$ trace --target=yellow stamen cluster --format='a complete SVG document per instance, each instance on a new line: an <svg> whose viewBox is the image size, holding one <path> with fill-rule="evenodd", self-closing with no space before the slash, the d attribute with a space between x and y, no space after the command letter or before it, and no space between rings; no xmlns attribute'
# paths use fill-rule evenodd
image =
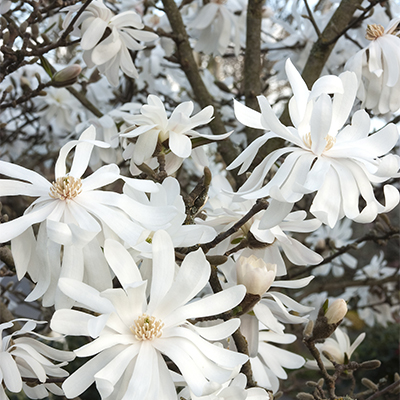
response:
<svg viewBox="0 0 400 400"><path fill-rule="evenodd" d="M63 176L65 177L58 178L52 185L50 189L49 196L55 199L65 200L69 200L74 198L81 193L82 189L82 184L81 179L70 176Z"/></svg>
<svg viewBox="0 0 400 400"><path fill-rule="evenodd" d="M137 340L141 341L146 340L153 340L162 336L162 329L164 325L162 321L155 318L146 314L143 314L137 318L134 322L130 329L135 336Z"/></svg>
<svg viewBox="0 0 400 400"><path fill-rule="evenodd" d="M328 135L324 138L326 142L327 143L323 151L327 151L331 149L334 145L336 142L336 138L330 135ZM310 149L311 149L312 145L311 133L309 132L303 137L303 141L306 146Z"/></svg>
<svg viewBox="0 0 400 400"><path fill-rule="evenodd" d="M332 136L328 135L324 138L327 143L324 149L324 151L327 151L333 147L336 142L336 138Z"/></svg>
<svg viewBox="0 0 400 400"><path fill-rule="evenodd" d="M370 25L367 25L366 36L365 34L366 39L373 41L374 40L383 35L384 35L384 27L380 25L374 24Z"/></svg>

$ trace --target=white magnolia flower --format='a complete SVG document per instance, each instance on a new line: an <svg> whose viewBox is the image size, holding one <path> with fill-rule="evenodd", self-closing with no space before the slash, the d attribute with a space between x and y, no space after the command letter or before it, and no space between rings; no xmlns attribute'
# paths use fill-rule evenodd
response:
<svg viewBox="0 0 400 400"><path fill-rule="evenodd" d="M90 4L80 16L75 24L74 34L82 38L81 45L84 50L83 57L89 68L97 66L100 72L106 75L109 82L114 86L118 86L119 76L119 67L127 75L133 78L138 78L138 73L128 50L137 51L146 48L138 42L143 41L147 42L159 38L156 34L151 32L143 31L144 26L139 15L133 11L128 11L115 15L105 6L101 0L95 0ZM80 4L66 8L69 11L63 23L63 28L66 29L72 19L74 13L82 7Z"/></svg>
<svg viewBox="0 0 400 400"><path fill-rule="evenodd" d="M0 324L0 338L2 336L0 350L0 399L5 400L9 399L4 390L4 385L7 390L13 393L18 393L23 390L28 397L35 399L48 397L50 392L62 397L63 392L57 384L53 383L45 383L49 378L54 377L60 378L68 376L68 372L60 368L66 365L75 358L74 353L66 351L55 349L32 337L31 336L47 340L51 339L33 332L37 324L41 322L25 319L17 319L12 321ZM24 322L23 327L8 335L3 335L4 331L14 326L14 323ZM33 386L24 382L24 378L37 379L38 383ZM49 360L62 361L58 365Z"/></svg>
<svg viewBox="0 0 400 400"><path fill-rule="evenodd" d="M52 125L51 126L54 133L59 134L65 133L73 129L78 122L78 116L84 114L76 111L80 109L79 104L75 98L64 88L55 88L51 87L46 89L47 96L41 97L37 99L38 106L40 109L39 114L43 120L44 123Z"/></svg>
<svg viewBox="0 0 400 400"><path fill-rule="evenodd" d="M325 258L331 255L339 248L353 242L351 239L353 232L351 225L352 221L346 218L344 218L337 222L333 228L323 225L315 231L308 235L305 240L311 247ZM336 277L343 275L345 267L348 267L354 269L357 265L357 258L348 253L345 253L336 257L330 262L312 269L312 273L315 275L320 275L325 276L331 272ZM363 247L364 243L360 243L357 248Z"/></svg>
<svg viewBox="0 0 400 400"><path fill-rule="evenodd" d="M261 114L235 101L235 114L239 121L247 126L270 131L253 142L228 168L233 169L242 164L240 174L247 170L260 147L270 138L278 137L290 142L292 146L279 149L269 154L254 170L251 176L239 190L238 194L246 198L258 198L268 196L282 202L294 203L300 200L305 194L317 192L309 211L324 223L332 227L344 216L357 222L367 223L373 221L379 213L388 212L399 203L399 191L391 185L384 185L385 207L375 199L372 184L384 182L397 174L399 167L400 157L390 154L385 156L394 146L398 139L398 132L395 124L389 124L379 131L369 136L370 118L364 110L359 110L353 115L351 123L342 128L352 109L358 85L355 74L347 71L339 76L323 76L316 81L310 91L294 66L287 60L286 71L294 93L289 103L289 111L294 127L285 127L278 119L264 96L258 96ZM275 174L264 186L264 179L279 158L288 155ZM366 205L360 212L359 207L360 195L365 201Z"/></svg>
<svg viewBox="0 0 400 400"><path fill-rule="evenodd" d="M95 129L92 125L82 133L79 140L71 141L61 148L59 157L55 167L55 181L51 183L37 173L7 162L0 161L0 173L19 180L1 180L0 196L24 195L38 197L26 211L24 215L14 220L1 224L0 229L0 242L3 243L15 238L23 233L34 224L46 221L50 239L61 244L79 243L91 240L102 228L101 224L114 232L117 236L131 244L135 244L141 232L141 228L130 219L149 223L153 220L154 225L161 225L170 218L164 212L174 212L173 208L159 209L156 216L156 209L147 207L122 194L95 190L122 178L118 167L114 164L104 166L96 171L91 175L82 179L82 175L86 171L92 150L94 146L109 147L106 143L95 140ZM129 178L123 178L130 184L149 192L158 190L153 182L136 180ZM69 153L74 147L76 148L74 157L70 171L67 174L66 159Z"/></svg>
<svg viewBox="0 0 400 400"><path fill-rule="evenodd" d="M385 327L389 324L395 324L399 315L400 308L397 294L398 292L395 282L389 282L378 285L374 285L372 291L370 286L360 286L347 288L341 296L348 301L352 301L358 303L355 307L358 315L368 326L372 327L378 324Z"/></svg>
<svg viewBox="0 0 400 400"><path fill-rule="evenodd" d="M68 398L76 397L95 382L102 399L111 398L118 400L139 400L177 399L174 383L167 365L162 355L166 356L177 366L194 395L201 396L212 382L222 384L231 379L232 372L249 359L245 355L222 348L206 340L219 341L232 334L239 327L239 320L235 319L208 327L196 327L187 320L218 314L228 310L240 303L245 294L245 287L240 285L195 301L191 301L207 283L210 275L210 266L201 250L188 254L175 275L176 265L173 245L167 233L159 230L153 237L153 269L149 302L146 293L146 281L142 281L140 274L131 257L121 248L120 257L114 257L114 269L123 289L110 289L101 293L81 283L67 279L62 279L60 285L67 295L75 299L82 307L95 312L98 316L74 310L56 310L51 323L52 329L65 334L91 336L95 340L75 351L78 356L96 356L85 364L67 379L62 386Z"/></svg>
<svg viewBox="0 0 400 400"><path fill-rule="evenodd" d="M148 95L148 104L142 106L140 115L125 116L125 121L133 126L119 136L127 138L137 138L136 143L129 143L123 154L126 160L130 158L134 164L139 165L152 158L158 144L164 144L168 139L168 147L175 157L182 159L180 163L186 158L190 156L192 151L192 144L190 138L200 137L212 140L223 140L231 134L213 135L202 134L192 129L198 126L207 124L211 121L214 110L212 106L208 106L195 115L191 117L194 107L193 102L189 101L179 104L168 118L164 105L160 98L154 95Z"/></svg>
<svg viewBox="0 0 400 400"><path fill-rule="evenodd" d="M357 96L362 102L362 106L373 111L376 114L383 114L397 111L400 107L400 39L398 27L400 23L400 16L390 21L389 25L384 30L383 26L375 24L368 25L366 34L366 38L372 42L369 45L355 54L346 64L345 69L356 72L360 87L358 89Z"/></svg>
<svg viewBox="0 0 400 400"><path fill-rule="evenodd" d="M365 333L361 333L354 342L350 346L350 340L348 335L342 330L339 327L334 331L335 339L332 337L326 339L324 343L317 343L316 346L319 351L321 355L321 359L323 362L326 368L329 368L333 369L334 367L330 361L323 356L322 352L324 351L328 352L337 363L342 364L347 364L355 350L364 339L366 335ZM307 368L314 369L318 369L317 362L314 360L308 360L305 365Z"/></svg>
<svg viewBox="0 0 400 400"><path fill-rule="evenodd" d="M282 203L272 199L267 210L257 213L236 232L227 239L221 242L216 248L211 250L209 254L223 254L234 247L243 240L247 240L250 247L242 251L241 255L247 257L253 254L267 262L277 265L277 277L286 274L286 268L284 260L281 254L281 249L291 262L297 265L318 264L324 259L294 238L290 236L289 232L311 232L317 229L322 223L316 219L305 220L307 215L305 211L290 212L293 205L286 203ZM218 233L227 230L242 218L251 208L255 204L254 200L243 201L229 194L232 188L226 178L219 175L213 177L210 192L210 197L205 207L207 215L206 221L197 222L214 227Z"/></svg>
<svg viewBox="0 0 400 400"><path fill-rule="evenodd" d="M212 0L200 8L194 19L187 23L187 27L193 30L194 36L198 37L194 50L200 52L204 52L205 54L224 55L229 45L233 40L234 44L235 54L238 55L240 48L240 33L238 25L238 18L227 6L222 0Z"/></svg>
<svg viewBox="0 0 400 400"><path fill-rule="evenodd" d="M95 140L95 130L93 125L83 132L79 139L69 142L61 148L55 168L55 181L52 183L37 173L11 163L0 161L0 173L18 180L6 179L0 180L0 196L26 195L37 198L25 212L23 216L0 225L0 242L4 243L10 240L18 278L21 279L27 271L38 285L27 301L34 300L47 293L44 303L47 307L56 301L55 292L59 276L66 276L80 280L85 278L87 282L102 290L111 285L111 279L100 249L102 242L97 236L101 231L105 237L115 236L131 245L136 244L143 230L139 222L150 223L161 226L171 219L176 211L173 207L149 207L138 202L123 194L107 191L96 190L121 178L118 167L114 164L103 166L88 177L81 179L87 168L93 146L108 147L106 143ZM124 178L129 184L148 191L158 190L154 182ZM75 146L75 154L70 171L67 173L66 160L69 153ZM37 240L34 235L32 225L40 223ZM97 275L89 270L93 266L89 260L98 264Z"/></svg>
<svg viewBox="0 0 400 400"><path fill-rule="evenodd" d="M180 184L174 177L167 177L162 184L156 183L158 191L152 193L148 196L142 191L135 189L127 184L124 187L124 193L134 200L149 207L175 207L175 214L169 213L170 218L161 228L158 223L155 227L152 220L141 222L141 225L144 229L138 241L139 244L134 247L135 249L145 253L151 253L151 240L156 229L163 229L169 234L175 247L188 247L196 245L200 243L206 243L212 241L216 235L216 231L211 227L205 225L191 224L185 224L186 216L185 204L183 198L180 193Z"/></svg>
<svg viewBox="0 0 400 400"><path fill-rule="evenodd" d="M359 280L370 279L374 279L379 280L399 273L399 271L396 272L396 268L392 268L387 265L387 260L385 260L385 255L383 251L380 251L379 255L374 255L371 260L369 264L365 266L361 269L357 270L354 279Z"/></svg>

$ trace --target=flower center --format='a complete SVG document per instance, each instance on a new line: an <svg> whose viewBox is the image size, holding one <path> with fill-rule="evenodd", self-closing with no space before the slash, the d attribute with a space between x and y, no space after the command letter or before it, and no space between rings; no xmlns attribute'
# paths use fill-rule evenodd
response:
<svg viewBox="0 0 400 400"><path fill-rule="evenodd" d="M134 334L137 340L141 341L146 340L153 340L162 336L162 329L164 325L162 321L155 318L146 314L143 314L137 318L134 322L130 329Z"/></svg>
<svg viewBox="0 0 400 400"><path fill-rule="evenodd" d="M384 27L380 25L374 24L370 25L367 25L366 36L365 34L366 39L373 41L374 40L383 35L384 35Z"/></svg>
<svg viewBox="0 0 400 400"><path fill-rule="evenodd" d="M336 142L336 138L330 135L328 135L324 138L326 142L327 143L323 151L327 151L331 149L334 145ZM311 133L309 132L303 137L303 141L306 146L310 149L311 149L312 145Z"/></svg>
<svg viewBox="0 0 400 400"><path fill-rule="evenodd" d="M63 176L65 177L58 178L52 185L50 189L49 196L54 199L67 200L75 198L79 194L81 193L82 189L82 183L80 178L75 178L71 176Z"/></svg>

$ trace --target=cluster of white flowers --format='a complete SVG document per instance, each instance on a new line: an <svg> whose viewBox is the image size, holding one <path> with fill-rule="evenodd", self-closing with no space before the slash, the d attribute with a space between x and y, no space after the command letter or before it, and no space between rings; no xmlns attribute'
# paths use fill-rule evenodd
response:
<svg viewBox="0 0 400 400"><path fill-rule="evenodd" d="M75 28L74 35L81 37L81 46L84 51L83 58L87 65L91 68L95 66L106 75L108 80L113 86L117 86L119 81L119 67L127 75L133 78L138 78L138 73L128 50L138 51L144 48L139 41L149 42L159 38L155 33L149 32L143 30L144 26L139 15L133 11L127 11L114 16L112 12L108 7L103 4L102 0L94 0L80 16L74 26ZM73 16L82 6L78 5L68 7L68 13L63 24L65 30L71 21Z"/></svg>
<svg viewBox="0 0 400 400"><path fill-rule="evenodd" d="M229 79L217 81L208 69L201 73L219 107L200 107L193 102L187 78L176 68L182 36L176 35L158 10L143 15L151 3L120 1L120 14L113 3L96 0L66 7L63 29L70 29L87 68L78 67L83 83L70 90L49 85L36 103L38 123L51 125L60 149L54 164L46 162L46 174L15 164L10 143L0 154L0 196L34 199L22 214L8 221L0 214L0 244L10 244L17 279L30 278L32 290L24 300L55 308L50 325L56 334L89 338L86 343L72 352L53 349L32 337L39 321L20 319L5 323L0 315L0 400L8 399L5 389L15 394L23 390L29 398L45 398L49 392L71 399L81 395L94 383L102 400L223 400L268 400L279 390L280 380L288 377L286 369L315 368L317 363L284 348L297 338L286 330L286 324L304 324L315 318L317 304L324 303L329 293L307 293L315 275L351 276L354 281L323 315L329 325L339 325L347 311L346 299L358 303L358 315L368 325L394 323L393 308L385 303L385 295L395 291L393 282L387 282L387 293L370 291L362 282L398 276L398 270L385 262L383 254L374 257L366 267L348 252L324 261L340 247L352 244L352 223L370 223L399 204L400 194L392 179L399 177L400 157L392 152L399 140L399 130L393 122L371 133L372 115L394 112L400 108L400 18L393 19L385 30L379 25L368 24L367 38L371 43L350 59L342 41L334 52L342 54L334 66L343 69L345 59L349 59L342 74L321 76L309 89L298 70L317 35L311 20L302 20L293 1L293 22L282 35L283 22L264 8L262 47L272 52L284 44L288 55L299 42L306 50L274 65L278 71L282 62L293 93L287 105L293 127L281 123L266 96L258 96L260 113L235 100L233 109L228 103L233 96L223 91L239 89ZM224 55L231 44L237 57L242 48L247 1L183 2L181 9L195 51L210 55ZM207 128L218 111L238 132L240 124L263 132L225 169L214 154L202 145L230 138L233 131L210 134ZM362 333L351 346L347 334L338 328L334 337L317 344L318 351L327 351L336 363L346 363L366 335ZM263 146L278 137L286 143L253 165ZM228 174L240 166L239 175L251 170L235 192ZM69 376L62 368L76 357L91 357ZM29 80L21 74L18 92L23 94L36 72L28 66ZM125 74L119 99L108 94L109 83L116 88L120 83L120 70ZM337 7L316 14L322 29ZM192 174L204 170L204 179L190 192ZM13 108L5 113L17 133L17 117ZM84 98L93 106L85 111L76 103ZM12 2L1 1L0 12L8 12ZM280 42L266 33L270 29L283 38ZM145 48L142 42L153 42L155 48ZM322 362L331 368L333 363L323 357ZM291 293L301 292L302 303ZM326 68L333 71L334 56ZM23 322L21 330L13 325Z"/></svg>

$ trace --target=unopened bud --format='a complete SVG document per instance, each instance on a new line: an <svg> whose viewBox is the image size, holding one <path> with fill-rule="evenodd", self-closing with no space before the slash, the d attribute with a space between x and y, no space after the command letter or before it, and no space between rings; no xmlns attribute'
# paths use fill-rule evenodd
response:
<svg viewBox="0 0 400 400"><path fill-rule="evenodd" d="M3 42L4 44L8 44L8 43L10 39L10 33L7 29L7 31L3 32Z"/></svg>
<svg viewBox="0 0 400 400"><path fill-rule="evenodd" d="M59 71L55 74L54 75L52 79L52 86L57 87L63 87L71 85L76 82L78 77L83 69L77 64L73 64Z"/></svg>
<svg viewBox="0 0 400 400"><path fill-rule="evenodd" d="M43 90L39 92L38 95L43 97L46 96L47 96L47 92Z"/></svg>
<svg viewBox="0 0 400 400"><path fill-rule="evenodd" d="M22 87L29 87L30 89L30 82L26 77L22 76L20 78L20 83Z"/></svg>
<svg viewBox="0 0 400 400"><path fill-rule="evenodd" d="M337 299L329 306L325 314L326 319L327 317L327 322L330 324L336 324L343 320L348 310L345 300L341 299Z"/></svg>
<svg viewBox="0 0 400 400"><path fill-rule="evenodd" d="M36 39L39 35L39 25L36 23L32 25L31 29L32 33L32 37Z"/></svg>
<svg viewBox="0 0 400 400"><path fill-rule="evenodd" d="M2 16L0 16L0 26L2 31L6 29L8 27L8 23L6 19Z"/></svg>
<svg viewBox="0 0 400 400"><path fill-rule="evenodd" d="M13 89L14 88L13 85L9 85L5 90L6 93L10 93Z"/></svg>
<svg viewBox="0 0 400 400"><path fill-rule="evenodd" d="M236 264L237 276L237 283L246 286L247 292L251 294L260 295L264 294L270 287L276 276L277 266L274 264L267 263L263 260L253 255L249 257L240 257Z"/></svg>
<svg viewBox="0 0 400 400"><path fill-rule="evenodd" d="M303 332L303 335L306 339L312 336L313 329L314 325L314 321L313 320L309 320Z"/></svg>
<svg viewBox="0 0 400 400"><path fill-rule="evenodd" d="M335 359L328 351L324 350L322 351L322 355L326 358L335 365L336 361Z"/></svg>
<svg viewBox="0 0 400 400"><path fill-rule="evenodd" d="M318 316L315 322L311 338L304 338L307 340L318 340L328 338L337 328L347 312L347 306L346 302L342 299L336 299L328 308L328 300L323 304L319 311Z"/></svg>
<svg viewBox="0 0 400 400"><path fill-rule="evenodd" d="M296 395L297 399L302 400L313 400L315 399L313 395L303 392L301 392Z"/></svg>
<svg viewBox="0 0 400 400"><path fill-rule="evenodd" d="M374 391L378 391L379 389L377 385L369 379L367 378L362 378L361 381L362 384L366 387Z"/></svg>
<svg viewBox="0 0 400 400"><path fill-rule="evenodd" d="M25 22L22 22L19 29L21 33L24 33L26 30L28 26L28 22L27 21L23 21Z"/></svg>
<svg viewBox="0 0 400 400"><path fill-rule="evenodd" d="M381 366L381 362L378 360L371 360L363 362L360 364L360 368L363 369L371 370L379 368Z"/></svg>
<svg viewBox="0 0 400 400"><path fill-rule="evenodd" d="M399 382L400 378L399 374L396 372L394 375L394 382L397 382L397 386L394 387L390 392L390 393L395 394L399 394L400 392L400 386Z"/></svg>
<svg viewBox="0 0 400 400"><path fill-rule="evenodd" d="M47 45L51 43L51 41L45 33L42 33L41 36L45 44Z"/></svg>

